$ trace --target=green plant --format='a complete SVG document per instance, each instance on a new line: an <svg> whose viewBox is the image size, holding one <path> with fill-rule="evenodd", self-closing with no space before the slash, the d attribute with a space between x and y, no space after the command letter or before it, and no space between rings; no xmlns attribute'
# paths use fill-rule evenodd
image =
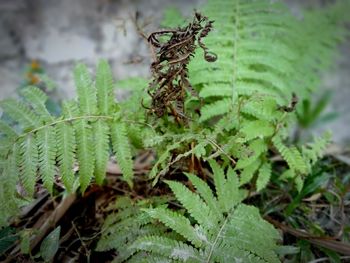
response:
<svg viewBox="0 0 350 263"><path fill-rule="evenodd" d="M236 173L230 168L226 175L216 162L210 161L214 173L213 178L215 189L215 197L210 187L202 179L192 174L186 174L198 193L194 193L177 181L166 181L177 199L185 210L181 212L175 212L163 205L152 208L144 208L140 206L136 213L128 206L121 212L109 216L105 223L105 228L108 229L108 235L104 234L98 245L98 250L106 250L114 248L121 252L116 259L119 262L126 260L125 251L129 257L137 252L129 261L134 262L150 262L160 260L176 260L183 262L278 262L278 257L274 251L277 247L275 241L280 238L278 232L269 224L261 218L257 209L241 203L248 192L239 189L239 184ZM111 228L109 219L116 220ZM120 216L124 216L123 220L115 222ZM156 220L151 226L152 218ZM140 212L145 210L146 214ZM125 249L125 243L128 245Z"/></svg>
<svg viewBox="0 0 350 263"><path fill-rule="evenodd" d="M16 195L16 181L19 180L29 198L33 196L37 179L41 179L45 187L52 193L56 172L56 165L58 166L61 178L68 192L75 191L79 185L83 193L94 177L98 185L103 182L110 153L110 142L126 181L132 186L133 166L132 161L131 146L128 138L126 125L121 115L118 114L118 106L113 99L113 79L108 65L105 61L101 61L98 67L96 75L96 86L92 81L86 67L80 63L75 69L74 74L78 97L77 101L64 102L62 116L56 117L50 115L45 106L46 95L36 87L27 87L21 91L25 101L10 99L2 101L0 105L8 116L9 116L17 123L16 130L12 129L5 121L0 121L1 129L1 179L4 189L1 193L1 220L5 223L9 215L13 215L16 210L18 199ZM73 166L79 166L78 177L74 174ZM10 199L9 203L4 201Z"/></svg>
<svg viewBox="0 0 350 263"><path fill-rule="evenodd" d="M151 205L157 207L162 205L168 200L157 197L147 199L136 202L129 197L122 196L116 199L116 203L112 205L108 208L111 212L104 222L101 233L102 233L96 248L97 251L106 251L116 249L117 255L114 260L121 263L131 257L136 251L136 249L130 246L141 236L155 234L165 234L166 228L158 224L152 224L154 220L140 209L147 208Z"/></svg>
<svg viewBox="0 0 350 263"><path fill-rule="evenodd" d="M61 178L67 191L86 190L92 182L103 183L110 154L115 155L126 182L133 188L133 157L137 149L151 148L157 155L148 175L154 184L166 182L183 209L175 209L171 201L168 208L155 197L152 201L135 204L129 199L106 219L98 249L102 250L115 248L118 253L116 261L134 260L138 262L147 256L146 262L158 261L219 262L235 261L262 262L278 262L276 242L279 236L275 229L260 217L258 209L242 203L247 195L264 191L273 173L277 175L276 182L292 182L300 200L305 192L304 181L311 172L313 166L321 156L330 139L328 135L304 145L292 144L288 141L289 130L296 121L301 101L309 100L311 92L317 88L322 71L328 68L332 61L337 43L345 37L347 32L341 25L348 19L346 10L350 2L341 2L323 9L305 12L302 19L295 18L283 4L268 1L210 0L203 11L210 20L196 13L197 27L205 23L200 32L192 31L190 45L185 33L192 30L193 24L172 31L172 36L152 40L156 53L152 69L157 71L151 84L151 98L144 92L150 80L134 79L122 81L117 84L126 87L134 93L126 101L117 103L112 99L114 85L108 64L104 60L98 64L95 83L84 65L78 64L74 72L78 96L76 101L64 102L61 117L51 116L45 105L47 97L39 88L29 87L22 90L22 100L8 99L0 103L5 115L17 123L13 127L5 118L0 121L0 167L3 189L0 193L1 225L6 225L9 217L16 215L18 208L34 196L36 183L40 180L52 195L56 174ZM179 182L183 174L187 174L190 186L194 185L197 191L193 192ZM172 111L180 102L181 122ZM173 171L179 171L180 177L166 181ZM19 196L17 189L18 181L27 194ZM287 207L292 214L296 202ZM141 102L154 108L146 111ZM198 92L200 99L192 94L192 88ZM209 33L212 27L211 20L215 20L213 31ZM212 63L203 63L203 54L206 59ZM158 95L170 95L167 100ZM171 13L170 24L176 14ZM282 159L282 165L273 161ZM57 251L56 244L51 251Z"/></svg>
<svg viewBox="0 0 350 263"><path fill-rule="evenodd" d="M170 164L194 154L197 158L205 160L220 157L226 160L224 165L233 165L240 176L241 185L245 185L257 177L257 190L263 189L269 181L273 164L270 160L271 151L280 153L289 166L281 179L292 179L300 191L304 178L309 173L312 163L300 145L289 145L288 138L289 132L296 119L296 114L302 106L298 101L310 100L311 91L316 89L319 84L320 75L330 64L334 56L335 46L348 34L341 25L348 19L345 13L348 2L339 3L324 9L305 12L302 19L296 19L282 3L272 3L268 1L209 1L203 10L214 21L215 29L204 39L204 43L219 57L215 63L203 63L201 50L196 49L196 54L189 66L190 83L198 92L204 103L199 116L194 112L198 104L192 96L186 101L187 111L192 121L188 128L181 129L171 126L164 132L165 122L158 122L162 129L159 137L146 141L146 145L157 149L159 158L151 173L151 177L157 178L167 172ZM181 152L174 157L172 152ZM193 148L188 147L192 142Z"/></svg>

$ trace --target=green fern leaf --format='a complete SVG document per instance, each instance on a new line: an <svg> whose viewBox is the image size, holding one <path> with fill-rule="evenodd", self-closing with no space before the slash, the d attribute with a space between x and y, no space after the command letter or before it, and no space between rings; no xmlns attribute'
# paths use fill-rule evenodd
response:
<svg viewBox="0 0 350 263"><path fill-rule="evenodd" d="M21 154L19 163L20 165L20 179L22 183L25 190L30 198L34 193L34 189L37 177L38 159L38 151L34 136L27 136L26 138L20 141Z"/></svg>
<svg viewBox="0 0 350 263"><path fill-rule="evenodd" d="M124 123L118 122L114 122L111 126L111 135L113 147L114 153L115 151L117 161L123 173L123 179L127 182L131 188L133 184L132 180L133 178L133 164L130 146L129 140L128 140L126 127Z"/></svg>
<svg viewBox="0 0 350 263"><path fill-rule="evenodd" d="M284 145L280 137L275 135L272 139L272 141L274 145L280 153L285 161L287 162L290 168L303 174L307 174L307 166L301 155L301 154L297 148L293 146L289 148Z"/></svg>
<svg viewBox="0 0 350 263"><path fill-rule="evenodd" d="M168 209L162 208L156 208L152 209L145 209L145 210L149 216L160 221L165 225L184 237L191 242L194 246L199 247L201 246L202 242L207 242L202 230L198 228L193 228L189 220L185 217Z"/></svg>
<svg viewBox="0 0 350 263"><path fill-rule="evenodd" d="M225 183L226 183L224 171L219 166L215 161L211 160L209 162L214 174L214 181L215 185L216 193L218 197L218 203L220 204L222 211L228 211L232 206L233 202L232 201L230 205L226 200L230 198L226 195Z"/></svg>
<svg viewBox="0 0 350 263"><path fill-rule="evenodd" d="M61 174L62 180L68 192L71 192L74 181L74 170L73 172L75 145L76 147L74 129L70 124L61 123L56 126L57 150L57 158L59 169Z"/></svg>
<svg viewBox="0 0 350 263"><path fill-rule="evenodd" d="M105 177L107 164L109 157L109 127L107 123L101 120L99 120L94 123L93 124L93 130L95 138L94 143L95 141L95 158L96 162L95 169L95 176L96 182L101 185Z"/></svg>
<svg viewBox="0 0 350 263"><path fill-rule="evenodd" d="M132 246L138 249L146 251L153 252L160 255L166 256L170 255L170 258L184 262L201 262L202 257L198 251L190 246L189 246L184 243L167 238L158 236L147 236L137 240Z"/></svg>
<svg viewBox="0 0 350 263"><path fill-rule="evenodd" d="M17 138L18 135L15 130L8 125L8 124L1 120L0 121L0 134L4 134L8 139L8 140L12 140L16 138Z"/></svg>
<svg viewBox="0 0 350 263"><path fill-rule="evenodd" d="M153 185L156 183L158 178L160 174L161 173L163 174L163 173L167 172L168 167L167 164L169 160L171 157L171 152L175 149L180 147L182 145L178 142L176 142L174 143L169 145L163 152L159 157L157 161L153 166L149 174L149 178L153 179L154 177L155 179ZM160 169L162 171L160 172L159 173Z"/></svg>
<svg viewBox="0 0 350 263"><path fill-rule="evenodd" d="M294 159L294 165L295 165L294 169L302 174L307 174L308 171L307 166L307 165L300 152L295 146L291 146L290 149L291 156L287 158L293 159L292 158ZM286 154L289 155L289 154L290 153Z"/></svg>
<svg viewBox="0 0 350 263"><path fill-rule="evenodd" d="M214 174L214 180L216 192L218 199L218 203L221 208L221 212L226 212L230 211L233 207L242 201L243 197L242 193L238 189L238 185L239 187L237 175L231 170L227 175L227 180L222 168L214 161L210 160L209 162Z"/></svg>
<svg viewBox="0 0 350 263"><path fill-rule="evenodd" d="M6 138L0 138L0 157L2 157L6 158L6 157L11 149L12 147L12 142Z"/></svg>
<svg viewBox="0 0 350 263"><path fill-rule="evenodd" d="M325 150L331 139L331 134L329 133L325 133L322 137L316 138L313 143L308 143L307 145L302 147L302 156L308 160L310 164L311 165L315 164L320 157L322 157L323 153Z"/></svg>
<svg viewBox="0 0 350 263"><path fill-rule="evenodd" d="M77 158L79 166L79 174L78 172L81 187L81 191L84 192L88 186L93 176L95 163L94 146L94 140L91 126L84 120L80 120L75 123L75 133L77 145Z"/></svg>
<svg viewBox="0 0 350 263"><path fill-rule="evenodd" d="M19 169L18 162L20 154L20 148L18 144L14 144L12 149L12 153L6 161L0 168L0 178L2 185L2 189L0 192L0 201L1 205L0 216L0 227L8 226L7 219L12 216L18 215L20 205L24 203L17 198L17 193L16 184L18 180L18 175L20 174Z"/></svg>
<svg viewBox="0 0 350 263"><path fill-rule="evenodd" d="M167 183L186 210L192 220L187 220L185 214L181 215L163 207L159 208L145 209L148 215L160 221L173 231L180 233L185 240L166 237L167 234L147 236L140 236L131 247L144 251L149 252L151 258L157 258L159 254L170 259L176 259L182 262L232 262L236 261L241 262L280 262L274 250L277 248L276 241L279 237L279 233L268 223L260 217L258 209L246 205L240 204L244 196L238 188L238 183L237 176L231 168L225 177L223 170L212 162L211 165L214 172L214 183L222 185L214 187L226 195L224 203L229 199L235 204L227 205L221 205L219 200L210 194L211 190L203 186L201 181L195 179L196 185L200 185L200 195L192 192L179 182L167 181ZM210 207L205 203L216 203L218 207L224 207L219 213L221 216L217 217L210 215ZM203 202L199 195L206 197L203 199L212 199L208 202ZM195 247L188 245L184 246L186 241L190 241ZM197 178L193 175L187 175L191 178ZM181 257L174 257L174 255L181 255ZM208 218L213 224L207 222ZM198 239L198 243L192 241ZM170 232L166 229L164 233ZM172 249L176 248L176 252Z"/></svg>
<svg viewBox="0 0 350 263"><path fill-rule="evenodd" d="M217 83L216 85L215 83L215 88L207 84L208 85L204 85L199 94L200 97L205 98L215 97L230 96L232 93L232 88L229 84L225 83Z"/></svg>
<svg viewBox="0 0 350 263"><path fill-rule="evenodd" d="M208 206L210 210L214 213L217 218L221 218L221 212L218 206L217 205L217 201L212 192L212 191L208 185L202 180L198 177L198 176L186 173L186 175L189 179L196 189L198 194L201 196Z"/></svg>
<svg viewBox="0 0 350 263"><path fill-rule="evenodd" d="M214 213L210 209L208 205L197 195L193 193L189 190L182 184L178 182L170 181L165 181L169 186L177 198L181 203L197 221L207 229L213 229L217 226L215 224L220 218L216 218Z"/></svg>
<svg viewBox="0 0 350 263"><path fill-rule="evenodd" d="M244 168L242 172L241 171L240 180L240 185L243 185L249 182L250 182L253 177L255 173L259 168L261 164L261 160L260 159L256 159L255 161L248 166Z"/></svg>
<svg viewBox="0 0 350 263"><path fill-rule="evenodd" d="M229 99L225 99L203 106L201 110L201 114L200 121L202 122L207 120L213 117L218 116L219 116L228 112L229 112L232 101Z"/></svg>
<svg viewBox="0 0 350 263"><path fill-rule="evenodd" d="M267 98L260 96L256 95L255 98L253 98L248 101L244 105L242 108L242 112L250 115L255 117L255 118L271 122L280 117L279 115L280 115L278 111L276 111L277 107L276 100L268 97Z"/></svg>
<svg viewBox="0 0 350 263"><path fill-rule="evenodd" d="M167 257L159 255L149 258L148 253L143 251L136 253L129 261L128 259L128 263L161 263L159 262L166 263L175 263L179 262L178 260L170 259Z"/></svg>
<svg viewBox="0 0 350 263"><path fill-rule="evenodd" d="M275 130L273 126L269 122L262 120L258 120L254 121L247 121L243 123L241 130L241 132L245 134L245 140L250 140L256 138L261 138L268 137L273 135Z"/></svg>
<svg viewBox="0 0 350 263"><path fill-rule="evenodd" d="M114 86L112 73L109 65L105 60L101 60L98 65L96 75L97 102L100 114L106 115L110 114L113 106L113 90Z"/></svg>
<svg viewBox="0 0 350 263"><path fill-rule="evenodd" d="M36 135L37 147L38 147L39 167L40 174L43 181L44 185L52 195L52 190L53 186L55 173L56 155L56 142L55 138L56 136L54 127L49 126L44 129L38 131Z"/></svg>
<svg viewBox="0 0 350 263"><path fill-rule="evenodd" d="M85 65L83 64L79 64L75 67L74 72L74 77L75 83L77 90L78 98L80 113L83 115L93 115L96 113L97 105L96 96L96 92L90 75Z"/></svg>
<svg viewBox="0 0 350 263"><path fill-rule="evenodd" d="M47 100L47 95L42 91L38 88L34 86L30 86L21 90L21 93L27 101L30 104L37 114L39 114L45 122L48 122L53 120L45 105L45 104Z"/></svg>
<svg viewBox="0 0 350 263"><path fill-rule="evenodd" d="M246 198L247 194L246 190L240 189L239 188L240 184L239 182L239 178L235 171L230 167L229 167L227 172L226 174L226 178L225 191L227 196L225 197L226 199L226 207L231 207L231 208L240 203Z"/></svg>
<svg viewBox="0 0 350 263"><path fill-rule="evenodd" d="M78 115L79 117L79 109L78 104L74 101L65 101L62 106L63 112L63 114L64 118L68 119L72 119L74 120Z"/></svg>
<svg viewBox="0 0 350 263"><path fill-rule="evenodd" d="M112 210L118 210L118 213L109 213L109 214L104 222L102 229L103 234L97 245L97 251L105 251L113 249L116 249L117 255L113 262L124 262L137 252L137 250L131 246L136 239L141 235L142 236L159 235L165 231L165 226L150 224L154 221L147 213L143 213L141 209L146 207L151 204L154 205L165 203L159 198L148 200L143 200L136 203L128 197L121 196L118 197L115 205L108 208ZM137 254L133 258L134 259L138 258Z"/></svg>
<svg viewBox="0 0 350 263"><path fill-rule="evenodd" d="M5 113L6 113L15 121L22 125L24 129L29 128L37 127L41 124L38 118L34 113L28 106L21 102L17 101L13 99L8 99L0 102L0 107L2 107Z"/></svg>
<svg viewBox="0 0 350 263"><path fill-rule="evenodd" d="M256 183L257 191L260 191L265 188L270 179L271 173L271 164L267 163L265 163L260 167L259 171L258 176Z"/></svg>
<svg viewBox="0 0 350 263"><path fill-rule="evenodd" d="M141 125L129 125L131 126L127 126L127 133L130 140L130 142L135 148L139 149L143 149L144 147L144 141L143 139L148 136L144 134L147 132L139 126Z"/></svg>
<svg viewBox="0 0 350 263"><path fill-rule="evenodd" d="M229 261L220 260L220 262L231 262L240 254L239 251L245 251L256 255L251 262L280 262L274 251L276 247L275 240L280 238L278 231L273 228L274 227L262 219L257 208L241 204L233 212L227 220L226 223L224 221L221 227L224 231L218 232L218 238L226 241L228 246L229 247L221 246L218 239L216 244L213 244L213 258L222 258L224 257L232 259ZM239 259L242 262L247 262L247 258L244 257ZM209 257L207 262L212 262ZM265 236L261 234L265 232Z"/></svg>

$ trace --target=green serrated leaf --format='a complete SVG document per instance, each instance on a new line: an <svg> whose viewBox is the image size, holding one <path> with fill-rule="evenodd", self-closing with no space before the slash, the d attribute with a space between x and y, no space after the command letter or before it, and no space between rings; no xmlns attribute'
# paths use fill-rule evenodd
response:
<svg viewBox="0 0 350 263"><path fill-rule="evenodd" d="M123 179L127 182L131 188L133 184L132 180L133 178L133 164L131 152L130 145L127 135L127 130L125 124L117 121L111 124L111 136L113 147L114 153L115 151L117 161L123 173Z"/></svg>
<svg viewBox="0 0 350 263"><path fill-rule="evenodd" d="M271 175L271 164L269 163L264 163L260 168L258 173L258 177L256 183L257 191L261 191L264 187L265 188L270 179Z"/></svg>
<svg viewBox="0 0 350 263"><path fill-rule="evenodd" d="M77 90L78 98L80 113L84 115L94 115L96 112L97 108L96 91L94 86L90 75L87 68L84 64L77 64L77 65L74 70L74 78Z"/></svg>

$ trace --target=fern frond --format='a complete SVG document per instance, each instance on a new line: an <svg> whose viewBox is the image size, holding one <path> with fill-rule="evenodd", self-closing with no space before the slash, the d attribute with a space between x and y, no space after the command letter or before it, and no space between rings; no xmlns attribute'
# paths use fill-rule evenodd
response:
<svg viewBox="0 0 350 263"><path fill-rule="evenodd" d="M45 104L47 100L47 96L43 91L38 88L34 86L30 86L21 90L21 94L31 106L35 111L38 115L40 115L45 122L48 122L53 120L45 105Z"/></svg>
<svg viewBox="0 0 350 263"><path fill-rule="evenodd" d="M302 147L302 156L308 160L310 164L311 165L315 164L319 158L323 156L324 151L325 151L327 146L330 142L331 138L331 134L330 133L326 133L321 137L315 138L313 143L309 143L306 145Z"/></svg>
<svg viewBox="0 0 350 263"><path fill-rule="evenodd" d="M200 92L201 96L210 102L211 107L206 106L202 108L202 121L213 117L231 112L233 108L235 92L239 97L248 95L249 101L258 95L264 94L279 105L287 104L293 91L300 98L304 98L316 84L314 80L319 78L320 69L327 67L334 53L334 47L345 34L344 28L338 25L349 19L344 14L344 7L347 3L339 3L324 10L318 10L306 13L303 21L299 21L291 15L285 5L265 0L257 2L251 1L220 1L210 0L204 10L205 14L215 21L215 30L204 39L207 46L219 56L215 63L201 63L201 51L197 52L189 67L191 82ZM264 119L270 115L244 106L242 111L253 115L259 119ZM226 103L226 111L221 100L232 99L232 103ZM313 41L305 47L305 41ZM215 115L215 106L219 113ZM264 109L264 107L256 107L256 109Z"/></svg>
<svg viewBox="0 0 350 263"><path fill-rule="evenodd" d="M0 171L3 177L4 170L8 170L6 163L13 159L19 175L19 180L29 196L33 196L36 179L41 179L45 187L52 193L56 172L56 166L58 166L61 178L68 192L75 191L79 181L81 190L85 191L95 175L96 182L101 184L105 175L107 162L110 154L110 146L111 140L125 178L131 185L133 173L131 149L126 132L125 124L116 123L116 115L120 116L117 122L123 122L128 116L118 113L119 109L113 103L113 82L111 72L107 63L103 60L98 67L96 79L97 91L85 65L79 64L75 69L75 80L77 87L78 101L67 101L63 103L61 117L51 116L45 105L47 97L42 91L35 87L28 87L20 91L25 101L10 99L1 102L0 106L11 119L8 124L0 120ZM15 187L9 188L18 202L18 198ZM74 166L76 165L79 170L77 178L75 178ZM1 205L6 199L4 196L0 196ZM10 127L11 122L16 125L15 129ZM14 152L15 148L19 148L18 152ZM17 182L11 181L15 186Z"/></svg>
<svg viewBox="0 0 350 263"><path fill-rule="evenodd" d="M6 157L11 149L12 147L12 142L6 138L0 138L0 157Z"/></svg>
<svg viewBox="0 0 350 263"><path fill-rule="evenodd" d="M259 138L269 137L273 135L275 130L273 125L266 121L262 120L258 120L254 121L248 121L243 123L242 125L241 132L244 133L244 140L248 141L252 139Z"/></svg>
<svg viewBox="0 0 350 263"><path fill-rule="evenodd" d="M72 101L67 101L63 102L62 106L63 112L63 117L67 119L73 119L79 116L79 107L78 102L70 100Z"/></svg>
<svg viewBox="0 0 350 263"><path fill-rule="evenodd" d="M208 206L210 210L214 213L217 218L221 218L221 212L218 206L217 205L217 200L214 196L211 189L210 188L206 183L197 176L192 174L186 174L186 175L189 179L196 189L197 192L205 202Z"/></svg>
<svg viewBox="0 0 350 263"><path fill-rule="evenodd" d="M193 218L207 229L213 229L216 227L216 223L219 219L215 215L210 209L208 205L197 195L193 193L181 183L172 181L165 181L169 186L177 198L181 203L189 212L193 217Z"/></svg>
<svg viewBox="0 0 350 263"><path fill-rule="evenodd" d="M74 72L74 77L75 83L77 90L78 98L80 113L83 115L93 115L96 113L97 109L96 91L89 73L86 66L83 64L79 64L75 67Z"/></svg>
<svg viewBox="0 0 350 263"><path fill-rule="evenodd" d="M109 127L107 123L101 120L97 120L96 122L92 124L94 137L95 149L95 162L96 160L95 167L95 179L98 184L102 184L103 181L105 177L107 164L109 157Z"/></svg>
<svg viewBox="0 0 350 263"><path fill-rule="evenodd" d="M284 97L281 97L281 95L279 91L268 85L264 85L263 83L258 83L253 81L247 80L237 80L235 87L235 93L236 91L239 96L246 96L253 97L261 95L267 96L274 100L278 105L283 105L288 103L288 99Z"/></svg>
<svg viewBox="0 0 350 263"><path fill-rule="evenodd" d="M111 136L113 147L114 153L115 151L117 161L123 173L123 178L131 187L133 184L132 180L133 176L133 163L132 158L129 141L127 136L127 132L125 124L120 122L114 122L111 126Z"/></svg>
<svg viewBox="0 0 350 263"><path fill-rule="evenodd" d="M271 175L271 164L269 163L265 163L260 167L259 171L258 176L256 183L257 191L260 191L265 188L270 179Z"/></svg>
<svg viewBox="0 0 350 263"><path fill-rule="evenodd" d="M212 86L208 85L204 85L199 94L200 97L205 98L215 97L230 96L232 92L232 87L226 83L218 83L214 85L216 86L213 90Z"/></svg>
<svg viewBox="0 0 350 263"><path fill-rule="evenodd" d="M75 151L76 145L74 129L71 124L65 124L61 123L56 126L57 146L57 160L59 168L62 178L62 180L68 192L72 192L72 187L74 183L74 174L73 167L75 160Z"/></svg>
<svg viewBox="0 0 350 263"><path fill-rule="evenodd" d="M175 143L169 145L158 158L157 162L154 164L149 174L149 176L151 179L159 177L160 173L162 173L162 174L166 172L168 168L167 164L170 159L172 155L172 151L175 149L179 148L181 144L179 142L175 142Z"/></svg>
<svg viewBox="0 0 350 263"><path fill-rule="evenodd" d="M17 101L13 99L7 99L5 100L0 102L0 106L12 119L20 124L25 129L36 127L40 126L40 121L37 115L25 104L23 102Z"/></svg>
<svg viewBox="0 0 350 263"><path fill-rule="evenodd" d="M243 113L248 114L258 119L267 121L272 122L280 117L281 114L277 111L277 107L276 100L269 97L261 96L256 95L244 104L241 110Z"/></svg>
<svg viewBox="0 0 350 263"><path fill-rule="evenodd" d="M114 100L113 88L113 84L114 86L112 73L109 65L106 61L102 60L101 60L97 66L96 79L97 101L98 109L100 114L106 115L111 114L111 111L113 106Z"/></svg>
<svg viewBox="0 0 350 263"><path fill-rule="evenodd" d="M284 145L280 137L275 135L272 139L272 141L277 150L279 151L283 158L288 164L290 168L303 174L307 174L307 166L304 159L299 151L295 146L291 146L290 148Z"/></svg>
<svg viewBox="0 0 350 263"><path fill-rule="evenodd" d="M184 216L165 208L159 208L147 209L143 210L151 217L160 221L165 225L178 233L188 240L196 247L200 247L203 242L207 242L204 235L201 230L202 229L192 227L190 221Z"/></svg>
<svg viewBox="0 0 350 263"><path fill-rule="evenodd" d="M261 164L261 160L260 159L256 159L255 161L248 166L244 168L240 175L240 185L243 185L249 182L253 177L255 173L259 168Z"/></svg>
<svg viewBox="0 0 350 263"><path fill-rule="evenodd" d="M136 149L140 149L144 148L144 138L146 138L148 137L145 130L139 125L135 124L136 125L131 125L127 126L127 134L130 140L130 142Z"/></svg>
<svg viewBox="0 0 350 263"><path fill-rule="evenodd" d="M216 31L209 35L205 42L218 56L218 61L209 65L204 65L195 57L190 66L190 76L194 75L198 75L202 78L199 82L195 80L193 85L204 84L203 95L219 94L215 97L220 97L219 101L223 99L232 97L239 82L247 83L247 85L255 85L255 90L261 93L272 86L277 90L276 94L278 103L284 97L288 86L281 75L292 70L293 66L290 59L295 57L295 54L282 43L275 41L281 53L271 51L271 45L265 42L271 41L268 36L272 36L275 31L283 25L287 25L288 18L285 15L285 11L281 7L272 4L267 1L262 1L264 5L257 5L253 2L233 1L229 3L226 1L209 1L206 10L207 15L216 21ZM224 92L219 89L220 86L226 87ZM256 45L256 41L260 43L263 45ZM254 32L254 41L251 39ZM286 53L286 57L280 55ZM224 73L227 76L220 75Z"/></svg>
<svg viewBox="0 0 350 263"><path fill-rule="evenodd" d="M6 136L8 140L9 141L14 140L18 135L16 131L5 122L2 120L0 120L0 134L2 134Z"/></svg>
<svg viewBox="0 0 350 263"><path fill-rule="evenodd" d="M260 154L265 153L268 149L268 148L264 139L258 139L251 141L251 143L249 145L249 149L253 151L254 151L255 155L259 156Z"/></svg>
<svg viewBox="0 0 350 263"><path fill-rule="evenodd" d="M226 173L226 181L225 188L226 188L225 192L227 193L226 202L228 203L232 202L234 204L229 204L225 206L233 208L232 207L240 203L246 198L247 194L246 190L240 189L238 188L240 187L239 178L235 171L230 167L229 167Z"/></svg>
<svg viewBox="0 0 350 263"><path fill-rule="evenodd" d="M262 219L257 208L241 204L233 212L228 218L228 222L224 226L223 230L218 235L221 240L228 243L226 249L224 251L220 249L221 246L219 242L213 250L214 258L221 258L225 256L232 259L237 258L238 251L241 250L245 251L257 257L252 260L252 262L280 262L274 250L276 247L275 240L280 239L278 231L274 229L272 225ZM242 262L246 262L246 258L241 258ZM228 261L219 261L223 263ZM261 234L265 232L265 235Z"/></svg>
<svg viewBox="0 0 350 263"><path fill-rule="evenodd" d="M93 176L94 170L95 159L94 150L94 140L91 126L84 120L79 120L73 125L76 131L75 133L77 145L76 152L77 150L77 159L79 163L79 179L82 193L84 192L89 184Z"/></svg>
<svg viewBox="0 0 350 263"><path fill-rule="evenodd" d="M189 216L180 214L163 207L157 208L144 209L149 216L160 221L171 230L181 234L184 240L166 237L164 233L160 235L141 236L133 243L132 248L148 252L151 258L162 255L170 259L176 259L182 262L249 262L279 262L277 255L274 251L277 247L275 241L280 238L278 232L268 223L261 218L256 208L240 204L244 197L244 193L239 190L237 176L231 168L225 176L222 169L211 160L210 164L213 170L217 199L211 192L210 188L202 181L194 175L187 175L199 190L199 194L192 192L179 182L167 181L174 194L186 210ZM212 216L210 210L213 205L217 207L216 212L220 216ZM185 241L191 242L193 246L188 245Z"/></svg>
<svg viewBox="0 0 350 263"><path fill-rule="evenodd" d="M287 150L286 154L286 158L291 160L288 162L291 162L292 155L293 156L295 168L295 170L300 172L302 174L307 174L308 171L306 161L303 157L300 152L295 146L292 146L291 145L289 153Z"/></svg>
<svg viewBox="0 0 350 263"><path fill-rule="evenodd" d="M38 149L38 154L39 167L40 175L43 181L44 185L50 193L52 193L53 183L54 183L56 158L56 139L55 128L50 126L37 132L36 137L36 141Z"/></svg>
<svg viewBox="0 0 350 263"><path fill-rule="evenodd" d="M218 203L221 208L221 212L227 212L231 210L235 206L242 201L244 197L242 192L238 189L238 179L236 174L232 171L227 174L227 179L222 168L214 161L210 160L209 162L214 174L214 180L216 192L218 199Z"/></svg>
<svg viewBox="0 0 350 263"><path fill-rule="evenodd" d="M143 251L136 253L129 261L128 259L128 263L177 263L181 261L170 259L164 256L158 255L151 258L148 257L148 253Z"/></svg>
<svg viewBox="0 0 350 263"><path fill-rule="evenodd" d="M1 165L0 172L0 178L2 186L2 190L0 192L1 207L0 214L0 226L4 226L8 224L7 219L18 214L20 205L24 203L15 197L17 193L16 184L20 173L18 163L19 158L20 154L20 148L18 144L14 144L12 149L12 153L6 161Z"/></svg>
<svg viewBox="0 0 350 263"><path fill-rule="evenodd" d="M34 192L34 188L36 181L37 177L38 159L38 150L34 136L28 136L24 139L19 141L21 150L20 161L19 159L20 169L20 179L22 183L24 188L29 196L33 196Z"/></svg>
<svg viewBox="0 0 350 263"><path fill-rule="evenodd" d="M201 110L201 114L200 121L202 122L207 120L213 117L222 115L229 112L231 103L232 103L230 99L223 99L203 106Z"/></svg>
<svg viewBox="0 0 350 263"><path fill-rule="evenodd" d="M153 200L144 200L136 203L128 197L122 196L117 198L116 204L109 208L113 210L118 209L117 213L112 212L107 217L104 222L102 229L103 234L100 239L97 245L97 251L105 251L113 249L116 249L118 253L113 262L123 262L128 259L137 252L136 248L131 247L134 241L140 236L159 235L165 231L165 227L151 224L153 220L147 213L143 213L141 209L146 207L150 204L162 204L165 202L160 198L156 198ZM136 254L132 259L139 258Z"/></svg>
<svg viewBox="0 0 350 263"><path fill-rule="evenodd" d="M140 250L151 252L161 255L170 257L172 259L179 260L182 262L202 262L201 260L202 258L199 251L188 245L182 242L176 241L172 239L158 236L147 236L137 240L132 246Z"/></svg>
<svg viewBox="0 0 350 263"><path fill-rule="evenodd" d="M218 202L220 206L223 211L227 211L231 209L235 204L235 200L228 200L230 199L228 194L225 190L226 181L224 172L215 161L211 160L209 162L214 174L214 181L215 185L216 193L218 197Z"/></svg>

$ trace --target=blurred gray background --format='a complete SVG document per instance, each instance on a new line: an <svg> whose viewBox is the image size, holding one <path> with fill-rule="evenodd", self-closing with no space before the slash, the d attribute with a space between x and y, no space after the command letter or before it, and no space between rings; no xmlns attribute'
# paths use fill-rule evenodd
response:
<svg viewBox="0 0 350 263"><path fill-rule="evenodd" d="M142 38L138 34L130 17L139 11L140 21L146 21L150 24L145 28L145 32L150 32L158 27L164 9L170 6L174 6L180 9L185 15L191 13L194 7L201 5L206 0L194 0L190 1L182 0L173 1L169 0L146 0L140 1L111 0L0 0L0 99L15 95L16 89L26 81L26 71L32 60L37 60L44 69L46 74L57 84L56 98L73 98L74 90L72 71L74 64L78 61L83 61L93 70L99 58L107 58L111 65L116 79L122 79L132 76L147 76L149 72L149 66L150 60L148 48ZM339 112L338 118L316 129L316 133L326 129L332 130L335 142L348 142L350 138L350 102L350 46L348 42L339 47L340 53L335 66L323 76L323 89L332 90L332 101L327 110ZM312 0L305 1L285 0L294 13L298 13L301 8L306 5L322 5L323 1Z"/></svg>

